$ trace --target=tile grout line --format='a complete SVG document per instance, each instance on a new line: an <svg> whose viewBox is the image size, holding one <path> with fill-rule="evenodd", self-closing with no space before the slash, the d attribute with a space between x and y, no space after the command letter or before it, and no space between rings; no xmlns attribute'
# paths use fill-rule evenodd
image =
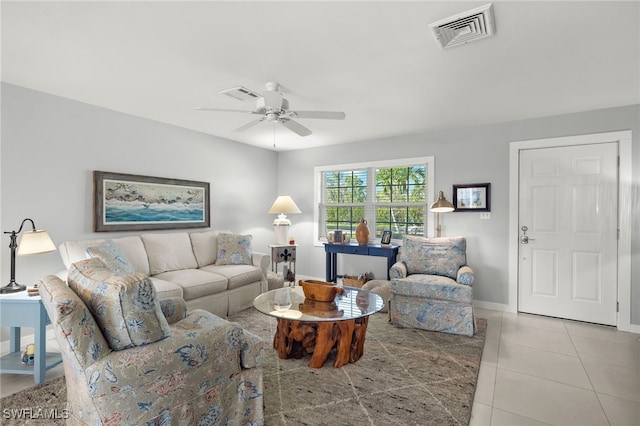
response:
<svg viewBox="0 0 640 426"><path fill-rule="evenodd" d="M569 331L564 320L563 319L562 323L567 332L572 345L577 355L581 366L588 380L595 397L601 410L603 415L607 421L610 426L611 422L608 416L600 398L596 390L592 380L584 364L583 359L574 342L574 337Z"/></svg>
<svg viewBox="0 0 640 426"><path fill-rule="evenodd" d="M503 323L504 313L500 313L500 328L497 343L498 341L498 346L496 352L495 370L493 380L493 389L491 397L491 402L489 420L489 424L491 425L493 421L493 413L495 406L495 397L497 381L497 376L499 365L499 361L500 351L502 340L502 328ZM485 344L486 346L486 339Z"/></svg>

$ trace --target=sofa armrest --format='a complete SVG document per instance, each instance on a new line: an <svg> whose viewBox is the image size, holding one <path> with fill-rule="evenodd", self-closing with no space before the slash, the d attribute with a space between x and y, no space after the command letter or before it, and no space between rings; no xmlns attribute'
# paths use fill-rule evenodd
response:
<svg viewBox="0 0 640 426"><path fill-rule="evenodd" d="M187 310L186 303L183 298L177 297L168 298L159 300L160 305L162 312L167 320L168 324L173 324L185 318L186 318Z"/></svg>
<svg viewBox="0 0 640 426"><path fill-rule="evenodd" d="M63 270L56 273L55 272L55 276L56 276L66 283L67 281L68 274L68 270Z"/></svg>
<svg viewBox="0 0 640 426"><path fill-rule="evenodd" d="M73 290L63 281L55 275L47 275L40 280L39 291L42 302L53 326L57 341L63 356L65 364L70 364L70 368L81 370L88 367L106 357L112 352L110 347L90 311Z"/></svg>
<svg viewBox="0 0 640 426"><path fill-rule="evenodd" d="M267 277L267 271L269 266L270 260L270 256L265 253L253 251L252 254L252 261L253 265L259 267L263 274L265 281Z"/></svg>
<svg viewBox="0 0 640 426"><path fill-rule="evenodd" d="M245 332L238 324L230 322L204 310L194 309L188 313L186 318L171 325L171 337L149 344L112 352L84 372L86 382L95 400L104 397L107 404L110 395L125 390L135 396L136 388L150 394L164 395L165 391L178 383L183 392L203 392L242 371L241 354L254 350L252 344L259 345L259 338L247 343ZM257 357L253 364L257 367L262 366L262 359ZM114 390L114 383L118 384L119 390Z"/></svg>
<svg viewBox="0 0 640 426"><path fill-rule="evenodd" d="M398 261L390 268L389 275L391 279L407 278L407 269L406 264L402 261Z"/></svg>
<svg viewBox="0 0 640 426"><path fill-rule="evenodd" d="M461 267L460 268L457 273L457 276L456 281L460 284L467 285L471 285L473 282L475 277L473 269L469 266L466 265Z"/></svg>
<svg viewBox="0 0 640 426"><path fill-rule="evenodd" d="M250 368L261 367L264 362L268 346L267 342L258 336L245 329L243 332L243 341L240 354L242 368Z"/></svg>

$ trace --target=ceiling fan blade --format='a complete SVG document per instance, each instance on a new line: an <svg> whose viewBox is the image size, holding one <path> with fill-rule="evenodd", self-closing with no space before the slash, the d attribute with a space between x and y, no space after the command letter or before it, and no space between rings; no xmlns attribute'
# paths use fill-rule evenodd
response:
<svg viewBox="0 0 640 426"><path fill-rule="evenodd" d="M233 109L226 109L214 108L200 107L196 107L195 110L204 111L208 111L229 112L236 112L252 114L256 114L256 112L254 111L239 110Z"/></svg>
<svg viewBox="0 0 640 426"><path fill-rule="evenodd" d="M312 131L293 120L286 118L280 118L279 122L287 128L300 136L307 136L313 133Z"/></svg>
<svg viewBox="0 0 640 426"><path fill-rule="evenodd" d="M321 111L290 111L292 117L300 118L323 119L331 119L340 120L345 119L345 112Z"/></svg>
<svg viewBox="0 0 640 426"><path fill-rule="evenodd" d="M266 118L263 117L249 122L233 130L233 132L238 132L246 130L252 127L253 127L261 122Z"/></svg>

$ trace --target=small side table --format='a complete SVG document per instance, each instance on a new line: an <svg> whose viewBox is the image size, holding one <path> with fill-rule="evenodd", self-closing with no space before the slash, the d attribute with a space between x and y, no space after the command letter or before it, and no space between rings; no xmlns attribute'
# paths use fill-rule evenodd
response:
<svg viewBox="0 0 640 426"><path fill-rule="evenodd" d="M62 363L62 359L60 353L46 353L46 326L51 323L43 305L40 296L29 296L25 290L24 292L0 296L0 326L10 327L10 353L0 358L0 373L25 374L33 375L36 383L44 383L46 376L46 371ZM21 336L21 327L29 327L34 329L35 356L33 365L22 365L20 344Z"/></svg>
<svg viewBox="0 0 640 426"><path fill-rule="evenodd" d="M278 272L278 263L284 263L288 265L288 269L293 273L294 277L294 284L295 282L296 252L297 245L270 245L271 253L272 271L276 273ZM287 277L285 275L284 280L287 281Z"/></svg>

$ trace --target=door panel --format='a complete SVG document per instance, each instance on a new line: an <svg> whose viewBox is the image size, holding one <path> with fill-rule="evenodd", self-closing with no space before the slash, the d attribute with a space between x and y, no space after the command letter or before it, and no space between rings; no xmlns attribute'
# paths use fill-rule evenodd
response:
<svg viewBox="0 0 640 426"><path fill-rule="evenodd" d="M617 143L596 144L525 150L520 151L519 225L521 238L519 249L519 282L518 311L612 325L616 325L617 272Z"/></svg>

